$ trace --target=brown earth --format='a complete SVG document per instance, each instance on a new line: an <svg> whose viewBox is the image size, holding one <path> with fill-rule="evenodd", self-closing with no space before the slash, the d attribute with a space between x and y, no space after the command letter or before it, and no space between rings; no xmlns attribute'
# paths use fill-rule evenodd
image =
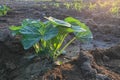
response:
<svg viewBox="0 0 120 80"><path fill-rule="evenodd" d="M120 80L120 18L118 15L117 17L107 13L93 12L89 12L91 11L84 10L81 12L76 11L72 10L68 10L64 8L56 8L49 6L46 8L42 8L41 6L42 2L38 3L29 2L29 6L28 3L20 2L14 2L10 3L0 2L0 4L6 4L10 6L12 10L5 16L1 17L0 18L0 80ZM16 38L11 36L11 31L7 28L12 25L20 25L21 21L26 18L28 18L39 19L44 20L44 15L51 16L61 19L62 19L68 16L72 16L80 20L85 23L89 26L93 33L94 38L92 42L88 44L83 44L76 41L67 49L68 54L59 58L63 60L64 61L68 61L63 64L59 66L54 65L53 62L48 59L43 59L35 58L31 60L24 58L29 55L32 55L33 50L32 49L25 51L20 43L19 38L20 37ZM48 4L48 1L47 3L44 4Z"/></svg>

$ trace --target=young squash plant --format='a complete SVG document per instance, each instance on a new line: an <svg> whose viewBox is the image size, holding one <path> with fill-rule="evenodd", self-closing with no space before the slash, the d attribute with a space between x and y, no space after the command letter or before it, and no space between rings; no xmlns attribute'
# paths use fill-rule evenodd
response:
<svg viewBox="0 0 120 80"><path fill-rule="evenodd" d="M0 16L3 16L7 14L7 12L11 9L5 5L0 5Z"/></svg>
<svg viewBox="0 0 120 80"><path fill-rule="evenodd" d="M93 37L91 32L89 28L83 23L76 19L71 17L68 17L63 20L61 20L51 17L44 17L48 20L44 22L43 22L39 20L26 19L22 22L21 26L12 26L11 25L10 30L12 30L13 35L21 35L22 37L21 41L24 48L24 49L28 49L32 47L34 47L36 54L37 55L43 55L41 54L52 57L52 59L56 60L58 56L62 54L67 47L76 39L77 39L84 42L86 41L90 41ZM70 33L73 33L75 35L68 43L63 46L62 46L65 39Z"/></svg>

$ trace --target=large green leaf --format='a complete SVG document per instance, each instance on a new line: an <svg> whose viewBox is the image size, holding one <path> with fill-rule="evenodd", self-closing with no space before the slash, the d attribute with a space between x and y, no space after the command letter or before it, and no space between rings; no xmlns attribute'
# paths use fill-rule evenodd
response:
<svg viewBox="0 0 120 80"><path fill-rule="evenodd" d="M44 17L47 19L57 25L68 27L71 27L71 23L70 25L69 23L62 20L57 19L52 17Z"/></svg>
<svg viewBox="0 0 120 80"><path fill-rule="evenodd" d="M39 21L41 20L28 19L26 19L22 21L22 26L25 27L25 26L29 26L34 27L32 26L36 27L38 27L43 24Z"/></svg>
<svg viewBox="0 0 120 80"><path fill-rule="evenodd" d="M20 31L20 32L23 36L22 41L22 43L24 47L24 49L29 49L31 47L40 40L42 36L41 35L39 32L39 28L37 27L33 27L25 26L27 27L23 27Z"/></svg>
<svg viewBox="0 0 120 80"><path fill-rule="evenodd" d="M48 26L50 27L47 27L45 32L43 36L44 41L45 40L49 40L54 37L58 34L58 29L54 27Z"/></svg>
<svg viewBox="0 0 120 80"><path fill-rule="evenodd" d="M36 35L34 36L29 36L25 35L24 37L23 35L22 44L24 47L24 49L28 49L34 45L36 43L40 41L41 36Z"/></svg>
<svg viewBox="0 0 120 80"><path fill-rule="evenodd" d="M29 26L23 27L20 31L20 32L23 36L22 43L25 49L27 49L33 46L33 45L41 40L48 40L56 36L58 32L58 29L52 25L50 24L51 25L46 25L42 26L44 25L34 26Z"/></svg>
<svg viewBox="0 0 120 80"><path fill-rule="evenodd" d="M90 27L88 27L83 23L76 19L71 17L67 17L66 19L65 17L65 21L70 23L71 25L72 23L72 29L76 30L75 31L74 33L77 38L84 42L86 41L90 41L93 37L92 33L89 28Z"/></svg>
<svg viewBox="0 0 120 80"><path fill-rule="evenodd" d="M58 34L58 28L55 27L51 24L46 24L48 25L44 25L46 26L43 31L44 31L44 34L42 35L44 40L49 40L54 37Z"/></svg>

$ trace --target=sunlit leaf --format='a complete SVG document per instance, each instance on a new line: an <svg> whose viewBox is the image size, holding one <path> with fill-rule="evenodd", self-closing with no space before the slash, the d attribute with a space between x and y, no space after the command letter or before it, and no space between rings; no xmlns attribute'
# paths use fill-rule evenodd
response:
<svg viewBox="0 0 120 80"><path fill-rule="evenodd" d="M18 34L19 34L19 30L23 27L19 26L12 26L8 28L11 30L12 30L12 35L14 36Z"/></svg>
<svg viewBox="0 0 120 80"><path fill-rule="evenodd" d="M52 17L44 17L47 19L57 25L59 25L67 27L71 27L71 23L70 25L69 23L62 20L57 19Z"/></svg>
<svg viewBox="0 0 120 80"><path fill-rule="evenodd" d="M86 26L85 24L76 19L71 17L67 17L67 18L65 18L65 21L70 23L70 24L72 24L72 27L75 30L74 34L75 34L75 35L79 40L81 40L82 42L91 41L93 38L92 32L90 30L89 27ZM78 26L80 27L78 28ZM74 27L77 27L77 28ZM77 28L78 28L78 29Z"/></svg>

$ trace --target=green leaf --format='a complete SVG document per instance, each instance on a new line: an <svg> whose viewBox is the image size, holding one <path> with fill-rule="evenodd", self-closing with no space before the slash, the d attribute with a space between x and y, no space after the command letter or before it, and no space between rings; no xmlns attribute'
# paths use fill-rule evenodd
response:
<svg viewBox="0 0 120 80"><path fill-rule="evenodd" d="M36 43L40 41L41 36L36 35L36 36L31 35L33 36L29 36L25 35L24 37L23 35L22 44L24 47L24 49L28 49L34 45Z"/></svg>
<svg viewBox="0 0 120 80"><path fill-rule="evenodd" d="M7 14L7 12L11 9L5 5L0 5L0 16L3 16Z"/></svg>
<svg viewBox="0 0 120 80"><path fill-rule="evenodd" d="M0 12L0 16L3 16L3 14L4 13Z"/></svg>
<svg viewBox="0 0 120 80"><path fill-rule="evenodd" d="M34 27L32 26L37 27L41 26L42 22L41 24L40 20L28 19L26 19L22 21L22 26L25 27L25 26L29 26Z"/></svg>
<svg viewBox="0 0 120 80"><path fill-rule="evenodd" d="M43 30L45 31L43 37L44 40L49 40L54 37L58 34L58 28L55 27L51 24L46 25L46 28Z"/></svg>
<svg viewBox="0 0 120 80"><path fill-rule="evenodd" d="M72 25L72 29L76 30L75 31L74 33L77 38L83 42L90 41L94 38L93 37L92 33L89 28L90 27L88 27L83 23L76 19L71 17L67 17L66 19L65 17L65 21L70 23Z"/></svg>
<svg viewBox="0 0 120 80"><path fill-rule="evenodd" d="M52 17L44 17L47 19L57 25L68 27L71 27L71 23L70 25L69 23L62 20L57 19Z"/></svg>
<svg viewBox="0 0 120 80"><path fill-rule="evenodd" d="M13 31L19 30L23 27L19 26L11 26L9 29Z"/></svg>
<svg viewBox="0 0 120 80"><path fill-rule="evenodd" d="M19 30L23 27L19 26L12 26L8 28L11 30L12 30L12 35L14 36L18 34L19 34Z"/></svg>
<svg viewBox="0 0 120 80"><path fill-rule="evenodd" d="M72 27L71 27L74 33L75 32L83 32L87 31L79 26L72 25Z"/></svg>
<svg viewBox="0 0 120 80"><path fill-rule="evenodd" d="M25 26L27 27L23 27L20 31L20 32L23 36L22 41L22 43L24 47L24 49L28 49L34 45L35 43L39 42L39 41L41 38L42 37L40 33L39 32L39 28L37 27L33 27Z"/></svg>
<svg viewBox="0 0 120 80"><path fill-rule="evenodd" d="M53 23L57 25L54 25L59 28L60 32L69 33L76 31L78 31L78 29L80 30L84 30L79 27L75 26L71 27L73 26L69 23L62 20L57 19L52 17L46 17L46 19L47 19Z"/></svg>
<svg viewBox="0 0 120 80"><path fill-rule="evenodd" d="M24 47L24 49L27 49L31 47L36 43L40 41L40 39L47 40L48 40L56 36L58 32L58 29L51 25L44 26L40 25L39 26L39 27L32 26L28 26L24 27L20 30L20 32L23 36L22 43Z"/></svg>
<svg viewBox="0 0 120 80"><path fill-rule="evenodd" d="M6 15L7 13L7 11L4 11L3 14Z"/></svg>

